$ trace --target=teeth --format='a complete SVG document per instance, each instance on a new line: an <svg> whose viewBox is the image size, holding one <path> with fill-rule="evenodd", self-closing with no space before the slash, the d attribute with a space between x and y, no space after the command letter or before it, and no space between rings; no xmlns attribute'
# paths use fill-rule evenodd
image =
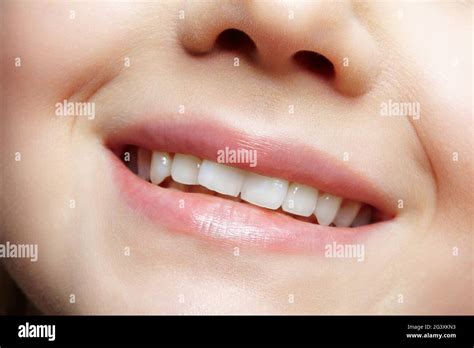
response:
<svg viewBox="0 0 474 348"><path fill-rule="evenodd" d="M150 172L150 179L152 183L158 185L166 178L171 175L171 168L172 162L171 158L168 153L160 152L153 152L151 159Z"/></svg>
<svg viewBox="0 0 474 348"><path fill-rule="evenodd" d="M278 209L282 204L287 192L288 186L288 181L275 178L267 177L252 173L248 173L245 177L243 184L241 195L241 199L253 204L270 209Z"/></svg>
<svg viewBox="0 0 474 348"><path fill-rule="evenodd" d="M351 227L356 227L369 224L371 219L372 211L370 207L366 205L364 205L360 210L351 225Z"/></svg>
<svg viewBox="0 0 474 348"><path fill-rule="evenodd" d="M322 225L327 226L331 224L336 216L342 200L342 198L325 193L319 197L316 205L315 214L319 224Z"/></svg>
<svg viewBox="0 0 474 348"><path fill-rule="evenodd" d="M150 170L151 152L143 149L139 149L137 155L138 159L137 162L138 168L137 173L138 171L138 176L147 181L150 179Z"/></svg>
<svg viewBox="0 0 474 348"><path fill-rule="evenodd" d="M198 158L190 155L176 154L174 157L173 162L171 168L171 176L174 181L180 183L188 185L194 185L198 184L199 169L202 161Z"/></svg>
<svg viewBox="0 0 474 348"><path fill-rule="evenodd" d="M344 201L341 206L334 221L334 224L339 227L349 227L354 220L358 213L361 207L361 203L352 201Z"/></svg>
<svg viewBox="0 0 474 348"><path fill-rule="evenodd" d="M185 192L209 194L239 202L243 200L255 205L269 209L276 210L281 207L283 211L296 215L297 219L314 222L313 213L320 225L328 226L332 224L338 227L355 227L370 224L372 216L372 208L359 202L349 201L327 193L319 194L318 190L308 186L296 183L290 183L286 180L250 173L215 162L200 159L191 155L175 154L173 159L167 152L152 152L142 149L138 149L136 159L136 165L138 176L157 185L161 184L167 178L171 175L172 180L166 180L163 186Z"/></svg>
<svg viewBox="0 0 474 348"><path fill-rule="evenodd" d="M296 183L292 183L289 187L286 197L283 204L282 209L287 212L297 215L308 217L313 213L315 209L318 196L318 191L310 187Z"/></svg>
<svg viewBox="0 0 474 348"><path fill-rule="evenodd" d="M240 193L245 175L241 170L221 164L213 162L207 160L203 160L199 172L198 180L199 184L213 191L230 196L237 197Z"/></svg>

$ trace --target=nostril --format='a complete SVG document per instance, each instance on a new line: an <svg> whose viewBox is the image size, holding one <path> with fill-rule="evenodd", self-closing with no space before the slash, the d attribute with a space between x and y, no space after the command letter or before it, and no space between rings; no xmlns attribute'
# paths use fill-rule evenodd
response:
<svg viewBox="0 0 474 348"><path fill-rule="evenodd" d="M237 29L227 29L218 36L216 40L216 47L223 50L232 51L237 51L248 54L253 54L256 50L256 46L252 39L245 33Z"/></svg>
<svg viewBox="0 0 474 348"><path fill-rule="evenodd" d="M322 55L315 52L309 51L299 51L294 55L294 59L298 65L305 69L322 77L328 80L332 79L335 75L335 71L334 66L327 58Z"/></svg>

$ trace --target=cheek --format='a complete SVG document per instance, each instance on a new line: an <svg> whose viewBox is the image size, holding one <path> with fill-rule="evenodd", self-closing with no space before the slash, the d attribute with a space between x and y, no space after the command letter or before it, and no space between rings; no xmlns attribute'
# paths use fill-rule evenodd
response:
<svg viewBox="0 0 474 348"><path fill-rule="evenodd" d="M114 64L105 62L112 49L116 51L122 49L116 42L126 42L127 18L133 16L133 11L127 11L129 4L101 4L57 3L53 4L9 1L2 6L5 31L13 34L5 36L1 58L4 63L4 79L8 99L2 124L8 131L5 135L2 151L4 155L2 161L6 170L5 174L6 190L15 190L16 185L21 186L9 196L18 206L25 205L31 208L23 211L37 211L36 207L44 206L44 202L35 202L35 197L40 194L50 198L59 196L52 193L61 193L61 189L73 175L62 175L69 170L67 164L71 145L69 138L70 120L58 119L55 115L55 104L74 94L78 89L92 81L103 79ZM104 72L94 74L97 66L105 67ZM17 163L14 157L18 153L22 158ZM45 221L44 216L37 221Z"/></svg>
<svg viewBox="0 0 474 348"><path fill-rule="evenodd" d="M69 278L74 264L81 263L63 250L74 250L79 225L75 223L74 210L70 208L70 201L77 197L77 190L80 185L73 159L85 151L86 143L78 138L71 138L70 121L57 118L54 113L56 103L73 94L83 85L101 75L95 72L97 66L103 66L106 74L111 68L112 62L107 63L108 57L122 48L116 42L126 42L127 5L94 4L91 8L81 4L57 3L53 4L18 2L8 2L3 6L5 31L12 34L5 37L0 59L5 62L4 79L8 98L5 113L2 117L2 127L8 130L2 140L2 211L0 240L15 243L27 242L38 245L38 262L22 264L10 263L12 274L34 300L39 294L47 293L50 299L56 296L64 297L62 283ZM76 211L80 211L78 198ZM49 302L45 299L37 302Z"/></svg>
<svg viewBox="0 0 474 348"><path fill-rule="evenodd" d="M66 2L52 4L24 2L7 2L4 7L5 31L14 34L5 37L2 57L6 67L5 71L7 84L13 98L12 102L44 104L52 99L56 101L73 93L82 86L110 71L117 63L109 57L120 57L119 53L123 48L123 44L128 42L127 38L131 31L129 21L133 20L136 11L131 11L128 4L116 4L96 3L92 5Z"/></svg>
<svg viewBox="0 0 474 348"><path fill-rule="evenodd" d="M472 148L470 127L472 111L472 46L470 34L472 30L471 13L462 7L453 7L451 3L445 5L440 3L435 5L410 3L403 6L403 17L386 26L394 36L400 37L400 55L396 58L399 62L399 81L405 85L406 97L420 104L420 119L411 122L430 161L431 168L436 178L438 211L439 218L436 224L442 226L455 223L461 226L463 231L467 229L470 208L460 206L458 202L467 202L472 200L466 187L466 182L470 182L472 173L465 169Z"/></svg>

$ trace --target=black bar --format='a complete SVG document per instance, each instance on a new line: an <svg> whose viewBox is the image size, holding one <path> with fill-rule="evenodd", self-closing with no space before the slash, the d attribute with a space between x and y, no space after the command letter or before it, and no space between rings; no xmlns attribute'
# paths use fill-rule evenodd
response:
<svg viewBox="0 0 474 348"><path fill-rule="evenodd" d="M0 317L0 347L5 348L18 344L50 345L65 344L178 344L226 344L230 343L251 344L281 344L294 345L298 343L311 344L383 344L437 345L441 344L450 346L459 345L472 347L474 342L473 333L473 316L26 316L24 317ZM55 340L50 342L47 338L19 338L19 327L26 324L33 325L55 325ZM429 334L451 335L450 337L435 338ZM420 335L425 337L407 337L407 335Z"/></svg>

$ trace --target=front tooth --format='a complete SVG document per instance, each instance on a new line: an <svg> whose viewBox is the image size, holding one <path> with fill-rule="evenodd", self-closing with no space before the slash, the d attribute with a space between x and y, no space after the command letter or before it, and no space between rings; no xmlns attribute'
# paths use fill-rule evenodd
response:
<svg viewBox="0 0 474 348"><path fill-rule="evenodd" d="M198 180L199 168L201 164L201 160L199 158L189 155L175 154L171 168L171 173L172 179L176 182L188 185L198 185Z"/></svg>
<svg viewBox="0 0 474 348"><path fill-rule="evenodd" d="M172 160L169 154L164 152L153 152L151 159L150 172L150 178L152 183L158 185L166 178L171 175L171 170Z"/></svg>
<svg viewBox="0 0 474 348"><path fill-rule="evenodd" d="M295 183L291 183L282 207L284 211L297 215L308 217L313 213L315 209L318 196L318 191L308 186Z"/></svg>
<svg viewBox="0 0 474 348"><path fill-rule="evenodd" d="M362 206L354 220L351 225L351 227L356 227L366 225L370 223L372 212L371 208L367 205L363 205L365 206Z"/></svg>
<svg viewBox="0 0 474 348"><path fill-rule="evenodd" d="M322 225L327 226L331 224L336 216L342 200L342 198L325 193L319 197L316 205L315 214L319 224Z"/></svg>
<svg viewBox="0 0 474 348"><path fill-rule="evenodd" d="M275 178L267 177L251 173L245 174L245 176L242 188L241 199L253 204L270 209L278 209L282 204L287 192L288 186L288 181Z"/></svg>
<svg viewBox="0 0 474 348"><path fill-rule="evenodd" d="M199 172L198 181L200 185L222 194L229 195L234 197L238 196L241 190L245 174L239 169L206 160L204 160L201 165Z"/></svg>
<svg viewBox="0 0 474 348"><path fill-rule="evenodd" d="M150 171L151 153L150 151L140 148L139 148L137 153L137 157L138 157L137 161L138 171L137 169L138 176L147 181L150 179Z"/></svg>
<svg viewBox="0 0 474 348"><path fill-rule="evenodd" d="M336 217L334 220L334 224L339 227L346 227L350 226L352 222L353 222L359 211L361 206L361 203L352 201L344 201L342 204Z"/></svg>

